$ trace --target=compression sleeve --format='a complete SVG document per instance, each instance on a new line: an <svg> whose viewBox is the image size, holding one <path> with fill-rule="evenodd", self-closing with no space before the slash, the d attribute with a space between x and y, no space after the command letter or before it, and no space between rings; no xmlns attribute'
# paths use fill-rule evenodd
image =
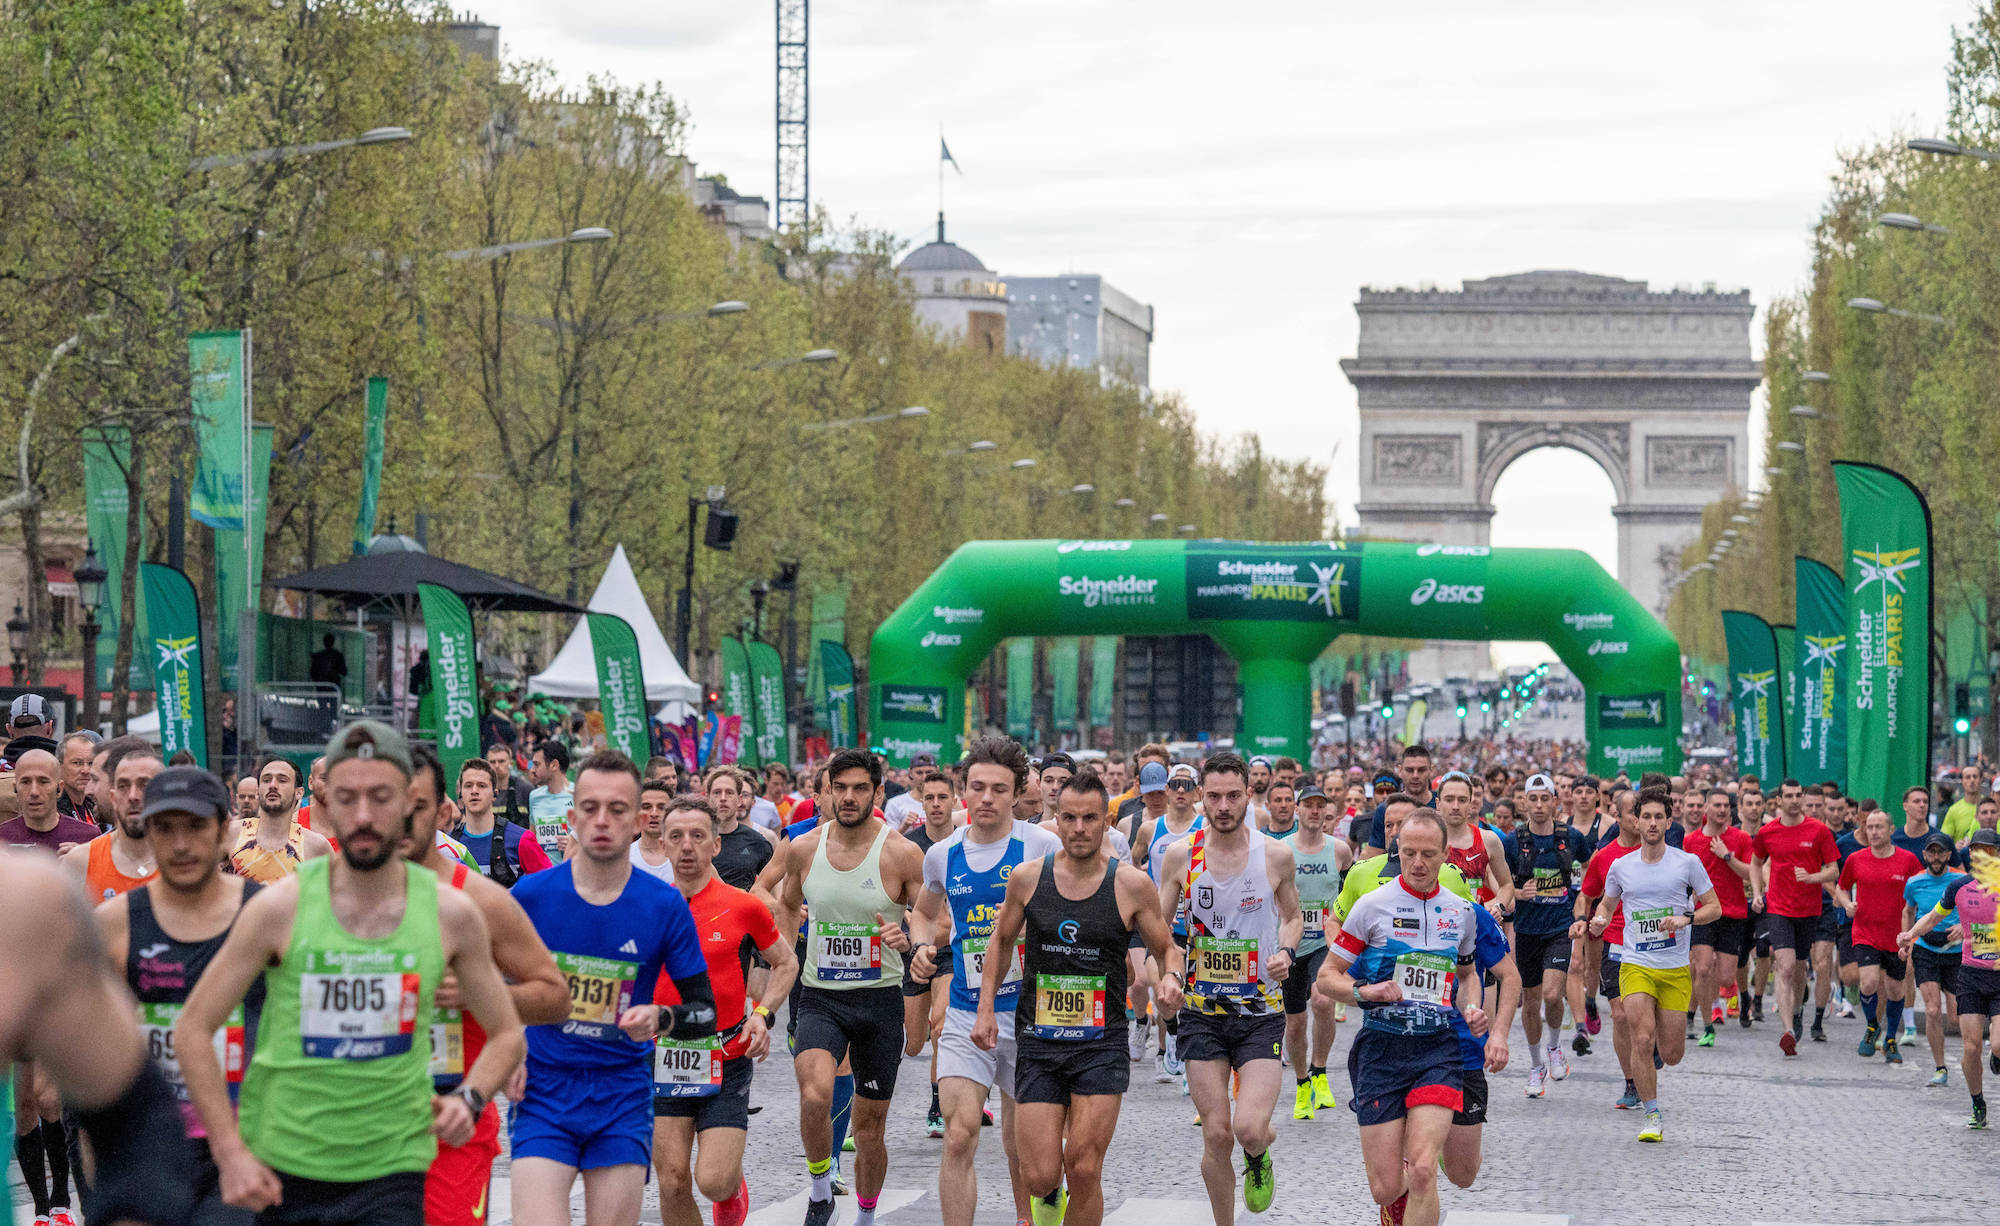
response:
<svg viewBox="0 0 2000 1226"><path fill-rule="evenodd" d="M691 975L671 978L681 1003L661 1007L661 1034L678 1039L700 1038L715 1034L717 1019L713 991L707 972L703 970Z"/></svg>

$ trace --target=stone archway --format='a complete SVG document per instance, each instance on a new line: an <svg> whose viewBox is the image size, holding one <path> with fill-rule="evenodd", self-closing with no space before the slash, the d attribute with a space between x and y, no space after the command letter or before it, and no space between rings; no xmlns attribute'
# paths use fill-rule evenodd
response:
<svg viewBox="0 0 2000 1226"><path fill-rule="evenodd" d="M1341 365L1356 389L1361 422L1359 532L1364 537L1489 546L1493 488L1510 463L1537 447L1562 446L1590 456L1610 477L1616 496L1619 580L1644 608L1658 613L1678 551L1698 533L1702 506L1747 484L1748 414L1762 371L1750 355L1749 326L1754 310L1746 291L1689 290L1651 291L1646 283L1569 271L1541 271L1464 282L1461 289L1365 290L1360 294L1358 354ZM1476 675L1487 667L1484 644L1440 644L1412 663L1420 675Z"/></svg>

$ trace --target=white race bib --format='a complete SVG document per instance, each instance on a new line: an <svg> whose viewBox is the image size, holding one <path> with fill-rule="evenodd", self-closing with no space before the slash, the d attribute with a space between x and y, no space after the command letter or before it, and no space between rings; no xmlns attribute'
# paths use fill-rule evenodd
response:
<svg viewBox="0 0 2000 1226"><path fill-rule="evenodd" d="M968 976L973 985L982 982L986 957L990 941L989 937L968 937L961 943ZM1023 975L1023 946L1018 942L1014 945L1012 956L1002 976L1001 987L1020 982Z"/></svg>
<svg viewBox="0 0 2000 1226"><path fill-rule="evenodd" d="M352 974L305 973L300 976L300 1030L304 1055L315 1058L369 1060L406 1053L412 1046L420 988L419 974L389 972Z"/></svg>
<svg viewBox="0 0 2000 1226"><path fill-rule="evenodd" d="M1453 1003L1455 984L1455 962L1443 955L1413 951L1398 955L1395 965L1395 981L1398 985L1404 1002L1423 1003L1438 1006L1447 1006Z"/></svg>
<svg viewBox="0 0 2000 1226"><path fill-rule="evenodd" d="M719 1093L723 1076L722 1038L718 1035L699 1039L678 1040L662 1037L656 1041L654 1067L655 1093L657 1097L674 1098L707 1097Z"/></svg>

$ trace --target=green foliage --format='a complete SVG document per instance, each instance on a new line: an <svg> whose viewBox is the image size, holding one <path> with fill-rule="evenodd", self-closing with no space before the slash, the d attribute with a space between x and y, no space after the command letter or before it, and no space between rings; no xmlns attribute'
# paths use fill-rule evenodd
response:
<svg viewBox="0 0 2000 1226"><path fill-rule="evenodd" d="M51 381L33 435L34 477L56 511L80 509L79 437L108 420L129 425L152 550L165 539L165 474L192 465L184 337L199 329L253 329L255 413L276 426L266 577L344 554L358 496L364 380L386 374L391 398L381 515L408 531L417 512L430 516L434 552L584 597L613 546L623 542L654 605L670 624L691 497L722 484L743 521L733 553L702 552L695 604L698 648L750 615L749 584L796 558L805 590L846 586L857 639L967 538L1170 534L1185 522L1212 536L1317 540L1329 527L1323 467L1268 457L1256 440L1204 437L1179 399L964 348L919 327L888 234L835 231L822 216L809 231L739 247L693 202L686 115L664 87L596 79L564 91L542 65L466 62L445 37L443 9L413 0L122 0L0 6L0 380L24 389L66 336L80 338ZM194 169L195 160L350 137L390 124L410 129L414 140ZM498 618L487 631L546 661L560 626ZM616 237L488 258L468 252L593 226ZM914 405L932 415L838 430L825 424ZM710 318L704 309L724 299L749 303L749 312ZM206 530L191 525L190 559L207 565ZM838 351L830 364L787 361L821 346ZM19 427L18 394L0 427Z"/></svg>

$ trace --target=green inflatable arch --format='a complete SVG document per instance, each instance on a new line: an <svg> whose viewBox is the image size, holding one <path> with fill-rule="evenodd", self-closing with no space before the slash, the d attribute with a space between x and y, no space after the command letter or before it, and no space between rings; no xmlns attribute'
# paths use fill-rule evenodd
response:
<svg viewBox="0 0 2000 1226"><path fill-rule="evenodd" d="M1008 636L1209 634L1238 662L1244 711L1236 742L1248 751L1306 757L1309 750L1309 664L1340 633L1459 640L1539 640L1548 644L1585 686L1589 761L1594 772L1679 770L1680 656L1675 638L1590 557L1580 551L1453 546L1392 542L1354 544L1155 540L970 541L959 548L874 632L869 657L870 739L900 765L923 753L955 757L964 746L966 678Z"/></svg>

